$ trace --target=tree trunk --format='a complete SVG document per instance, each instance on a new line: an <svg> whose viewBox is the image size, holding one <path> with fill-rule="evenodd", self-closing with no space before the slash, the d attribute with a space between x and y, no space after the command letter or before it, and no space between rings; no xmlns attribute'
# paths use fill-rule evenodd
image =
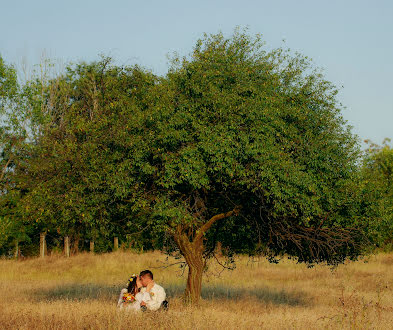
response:
<svg viewBox="0 0 393 330"><path fill-rule="evenodd" d="M201 297L202 281L202 277L205 266L205 261L203 256L204 248L204 235L216 221L238 214L240 207L236 206L234 210L228 212L215 215L198 229L193 237L189 237L187 233L187 227L185 228L180 225L178 225L176 229L172 231L173 238L181 253L185 259L188 267L188 276L185 294L186 302L193 304L198 304Z"/></svg>
<svg viewBox="0 0 393 330"><path fill-rule="evenodd" d="M70 245L69 236L65 236L67 237L64 237L64 252L66 257L70 257Z"/></svg>
<svg viewBox="0 0 393 330"><path fill-rule="evenodd" d="M94 241L90 241L90 253L94 253Z"/></svg>
<svg viewBox="0 0 393 330"><path fill-rule="evenodd" d="M222 248L222 244L221 242L217 242L216 245L215 249L215 253L217 256L221 256L223 255L222 251L223 253Z"/></svg>
<svg viewBox="0 0 393 330"><path fill-rule="evenodd" d="M45 257L46 251L46 238L45 240L46 233L40 233L40 256L41 258Z"/></svg>
<svg viewBox="0 0 393 330"><path fill-rule="evenodd" d="M74 255L79 253L79 246L80 238L79 236L75 236L75 238L73 240L71 247L71 254L73 254Z"/></svg>
<svg viewBox="0 0 393 330"><path fill-rule="evenodd" d="M117 251L118 250L119 244L118 237L114 237L114 249L112 250Z"/></svg>
<svg viewBox="0 0 393 330"><path fill-rule="evenodd" d="M20 251L19 248L19 244L18 240L16 240L15 245L15 253L14 258L17 259L18 259Z"/></svg>
<svg viewBox="0 0 393 330"><path fill-rule="evenodd" d="M188 273L187 284L185 292L185 297L186 301L192 304L198 304L201 296L202 284L202 277L204 269L205 263L203 259L203 244L201 240L198 244L194 243L194 242L190 244L191 249L187 250L184 254L188 267Z"/></svg>
<svg viewBox="0 0 393 330"><path fill-rule="evenodd" d="M187 303L194 304L198 304L201 296L202 282L202 277L205 264L203 257L204 246L202 238L192 241L183 233L179 233L174 236L176 242L179 248L181 253L184 257L186 261L188 268L188 273L187 284L185 292L185 299Z"/></svg>

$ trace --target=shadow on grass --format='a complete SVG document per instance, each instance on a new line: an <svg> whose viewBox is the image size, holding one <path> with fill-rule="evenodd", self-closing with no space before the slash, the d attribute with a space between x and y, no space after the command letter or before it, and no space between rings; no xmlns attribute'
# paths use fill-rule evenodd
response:
<svg viewBox="0 0 393 330"><path fill-rule="evenodd" d="M117 302L118 295L120 294L120 290L119 286L112 285L112 286L107 285L93 284L83 284L73 283L71 284L66 284L51 288L39 290L35 291L34 294L37 300L72 300L76 301L83 300L101 300Z"/></svg>
<svg viewBox="0 0 393 330"><path fill-rule="evenodd" d="M265 303L271 303L277 305L287 305L291 306L306 305L307 298L302 294L287 292L283 290L275 290L267 288L244 289L221 286L207 286L205 285L202 290L202 298L209 300L221 299L228 300L234 300L238 301L247 297L251 297ZM98 300L111 301L116 304L121 287L117 285L83 284L74 283L72 284L66 284L52 288L35 291L34 294L37 300L72 300L76 301L83 300ZM185 285L170 284L164 285L168 298L180 297L184 294Z"/></svg>
<svg viewBox="0 0 393 330"><path fill-rule="evenodd" d="M219 285L217 286L210 286L206 285L202 287L202 298L209 300L221 299L228 300L234 300L239 301L244 298L251 297L265 303L271 303L277 305L288 305L292 306L305 305L307 300L304 294L296 293L290 293L283 290L275 290L267 288L244 289L227 287ZM166 292L169 297L181 296L184 292L185 287L183 286L171 284L166 287Z"/></svg>

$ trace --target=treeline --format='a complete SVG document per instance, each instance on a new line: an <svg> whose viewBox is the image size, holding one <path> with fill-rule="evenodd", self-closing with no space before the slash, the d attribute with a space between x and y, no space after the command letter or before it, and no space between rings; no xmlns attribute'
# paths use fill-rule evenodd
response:
<svg viewBox="0 0 393 330"><path fill-rule="evenodd" d="M144 223L132 221L137 214L133 211L129 186L135 183L135 179L129 176L127 164L127 145L131 142L127 132L138 124L132 121L132 107L147 107L149 91L160 79L137 67L119 67L112 65L110 59L104 57L100 62L78 64L66 68L65 73L51 77L40 69L40 73L23 85L19 84L15 68L1 60L1 102L3 121L1 129L0 255L11 256L18 252L24 256L39 255L40 234L45 233L47 251L62 251L64 237L70 237L71 253L89 249L90 242L94 241L94 249L99 252L111 251L113 247L113 237L117 237L124 246L136 249L149 249L163 246L163 239L155 237ZM48 62L44 64L47 70L51 66Z"/></svg>
<svg viewBox="0 0 393 330"><path fill-rule="evenodd" d="M323 237L336 237L328 228L360 229L369 247L392 247L393 221L393 150L386 140L381 147L370 143L367 150L361 153L356 139L346 126L337 104L335 88L317 73L309 73L310 64L305 57L291 56L281 49L272 52L260 51L258 41L243 34L236 34L230 41L219 35L199 41L189 59L175 58L166 76L157 76L137 66L117 66L108 57L96 62L72 64L58 75L37 74L23 84L18 80L16 69L0 57L0 235L0 255L12 257L17 249L22 256L38 255L40 233L46 233L47 250L62 251L64 236L71 237L71 251L88 250L90 241L94 241L97 252L112 251L114 236L126 247L138 249L182 249L182 234L198 239L198 228L206 229L204 253L213 251L218 240L228 251L252 253L268 250L277 255L288 251L306 261L329 259L334 254L358 254L353 244L349 252L340 245L340 252L333 252L336 245ZM224 212L232 212L225 221L205 226L209 219ZM330 250L317 258L317 244Z"/></svg>

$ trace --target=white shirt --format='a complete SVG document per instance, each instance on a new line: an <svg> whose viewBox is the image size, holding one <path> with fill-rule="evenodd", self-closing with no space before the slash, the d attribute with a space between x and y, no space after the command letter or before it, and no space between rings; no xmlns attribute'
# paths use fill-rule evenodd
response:
<svg viewBox="0 0 393 330"><path fill-rule="evenodd" d="M159 285L155 283L153 287L151 288L150 293L146 292L146 288L145 287L141 289L140 293L144 294L142 302L143 301L144 301L148 310L154 311L158 310L161 306L162 302L166 299L166 294L164 288ZM149 300L145 300L146 294L148 299Z"/></svg>

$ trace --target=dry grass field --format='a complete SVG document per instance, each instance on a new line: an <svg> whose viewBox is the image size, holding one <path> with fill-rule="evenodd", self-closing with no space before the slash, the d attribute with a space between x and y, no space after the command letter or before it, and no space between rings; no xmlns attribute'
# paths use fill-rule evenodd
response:
<svg viewBox="0 0 393 330"><path fill-rule="evenodd" d="M47 257L43 260L37 258L20 261L0 260L0 329L170 329L340 329L391 329L393 324L393 254L380 254L371 257L366 261L347 263L332 271L328 266L318 266L311 269L288 260L275 265L263 260L251 260L246 257L238 257L235 271L225 271L219 274L220 267L212 263L204 278L203 302L197 307L187 307L182 304L181 296L186 278L180 275L178 265L167 268L152 268L162 265L166 257L158 252L140 254L119 251L115 253L99 255L80 254L67 259L60 256ZM133 313L116 310L116 302L120 289L124 286L129 275L150 267L154 272L156 281L167 289L170 305L169 311Z"/></svg>

